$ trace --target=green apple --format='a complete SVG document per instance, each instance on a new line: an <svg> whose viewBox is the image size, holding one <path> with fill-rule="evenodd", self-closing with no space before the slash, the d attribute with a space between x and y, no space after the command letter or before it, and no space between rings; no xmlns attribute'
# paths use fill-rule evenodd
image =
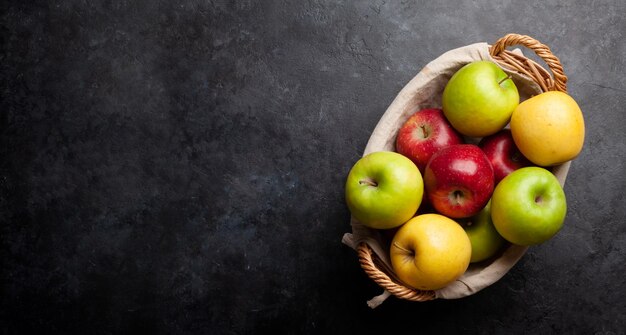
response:
<svg viewBox="0 0 626 335"><path fill-rule="evenodd" d="M484 137L495 133L504 128L509 121L514 110L519 103L519 93L512 79L497 65L490 61L475 61L464 66L453 75L445 87L442 98L442 102L444 114L453 127L462 134L473 137Z"/></svg>
<svg viewBox="0 0 626 335"><path fill-rule="evenodd" d="M556 177L546 169L539 167L526 167L517 170L505 177L496 187L492 196L491 213L493 223L500 235L510 242L518 245L527 246L543 243L555 235L562 227L567 211L567 207L565 194Z"/></svg>
<svg viewBox="0 0 626 335"><path fill-rule="evenodd" d="M491 217L491 212L490 210L491 204L490 200L485 207L476 215L468 219L460 221L471 242L472 250L471 258L470 262L474 263L482 261L491 257L498 251L499 251L506 242L504 238L498 233L493 224Z"/></svg>
<svg viewBox="0 0 626 335"><path fill-rule="evenodd" d="M379 229L388 229L396 227L404 223L413 217L421 203L424 189L422 177L416 165L408 158L398 153L381 151L368 154L357 161L349 173L345 187L345 198L351 213L355 219L369 227Z"/></svg>

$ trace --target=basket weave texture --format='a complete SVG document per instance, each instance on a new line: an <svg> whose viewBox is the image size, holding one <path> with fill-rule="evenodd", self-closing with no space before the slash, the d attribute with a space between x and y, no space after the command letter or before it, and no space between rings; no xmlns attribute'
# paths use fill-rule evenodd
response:
<svg viewBox="0 0 626 335"><path fill-rule="evenodd" d="M538 85L543 92L550 91L559 91L566 92L567 86L567 78L564 72L560 61L546 45L529 36L516 34L509 34L496 41L489 49L489 53L493 60L508 71L513 71L528 77ZM360 265L366 274L375 282L386 291L377 302L369 305L374 308L390 295L406 300L420 302L436 299L437 295L435 291L424 291L411 288L402 283L367 243L360 243L356 248ZM513 52L505 49L517 45L523 46L533 51L548 65L550 72L537 63L518 52ZM569 167L569 162L560 167L565 176ZM560 182L564 184L564 175Z"/></svg>

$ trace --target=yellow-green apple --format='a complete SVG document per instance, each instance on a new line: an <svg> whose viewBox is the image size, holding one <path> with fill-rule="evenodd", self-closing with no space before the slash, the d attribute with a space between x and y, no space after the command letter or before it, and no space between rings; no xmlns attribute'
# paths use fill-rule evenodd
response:
<svg viewBox="0 0 626 335"><path fill-rule="evenodd" d="M396 151L412 160L423 174L427 163L432 155L442 148L452 145L464 143L462 137L450 124L445 117L441 109L430 108L421 110L411 115L399 130L396 139Z"/></svg>
<svg viewBox="0 0 626 335"><path fill-rule="evenodd" d="M532 162L541 166L550 166L557 165L576 158L583 148L585 133L585 128L583 114L577 103L572 97L565 93L557 91L550 91L542 93L524 101L513 112L510 125L513 137L518 148Z"/></svg>
<svg viewBox="0 0 626 335"><path fill-rule="evenodd" d="M483 137L493 134L502 129L509 121L514 110L519 103L519 93L512 79L497 65L490 61L475 61L464 66L453 75L445 87L442 97L442 102L444 114L453 127L462 134L472 137Z"/></svg>
<svg viewBox="0 0 626 335"><path fill-rule="evenodd" d="M439 214L423 214L413 218L400 227L393 238L390 249L390 256L393 269L400 280L411 287L421 290L436 290L446 286L458 278L467 270L471 255L471 244L469 238L460 225L451 219Z"/></svg>
<svg viewBox="0 0 626 335"><path fill-rule="evenodd" d="M565 194L556 177L546 169L539 167L524 167L513 172L503 179L495 188L491 202L491 214L494 225L502 237L514 244L526 246L539 244L551 238L561 229L566 215L567 207Z"/></svg>
<svg viewBox="0 0 626 335"><path fill-rule="evenodd" d="M469 144L457 144L442 149L432 156L425 170L424 178L425 190L428 200L438 212L451 218L466 218L476 214L488 203L494 188L494 174L492 166L484 153L477 145Z"/></svg>
<svg viewBox="0 0 626 335"><path fill-rule="evenodd" d="M382 151L368 154L357 161L349 173L345 187L345 198L351 213L355 219L367 226L378 229L389 229L399 226L414 216L422 200L424 186L422 176L415 164L409 159L399 153Z"/></svg>
<svg viewBox="0 0 626 335"><path fill-rule="evenodd" d="M494 170L495 182L497 184L507 175L520 168L532 165L532 164L528 159L524 157L515 144L510 129L504 129L494 134L486 137L485 137L480 141L478 145L486 155L490 162Z"/></svg>
<svg viewBox="0 0 626 335"><path fill-rule="evenodd" d="M491 202L488 202L486 206L476 215L470 218L459 221L466 232L470 240L472 248L471 263L483 261L495 255L506 243L505 239L498 233L493 224L490 210Z"/></svg>

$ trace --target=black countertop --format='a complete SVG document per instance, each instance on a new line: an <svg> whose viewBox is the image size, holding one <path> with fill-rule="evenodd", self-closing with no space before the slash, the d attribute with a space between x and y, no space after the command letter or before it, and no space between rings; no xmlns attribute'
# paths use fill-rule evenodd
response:
<svg viewBox="0 0 626 335"><path fill-rule="evenodd" d="M12 1L2 3L0 170L1 333L154 334L316 333L391 334L402 329L416 333L625 334L626 328L626 209L624 205L626 137L626 56L626 3L622 1L526 2L495 2L321 1L110 1ZM562 62L569 79L569 91L584 111L587 134L584 150L571 167L565 189L569 208L565 226L553 240L532 248L502 280L475 295L459 300L413 303L392 298L373 311L364 302L383 291L360 270L355 251L340 243L343 234L350 231L342 187L349 169L360 156L375 124L402 87L427 63L448 50L476 42L492 42L509 32L528 34L549 45Z"/></svg>

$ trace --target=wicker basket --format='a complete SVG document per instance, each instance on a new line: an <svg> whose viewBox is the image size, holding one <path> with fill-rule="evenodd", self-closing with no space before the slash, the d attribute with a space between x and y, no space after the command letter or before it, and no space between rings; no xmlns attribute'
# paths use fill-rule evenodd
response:
<svg viewBox="0 0 626 335"><path fill-rule="evenodd" d="M493 60L509 73L516 73L533 81L540 87L541 91L566 91L567 78L563 72L562 66L558 58L552 54L549 48L532 37L515 34L508 34L489 47L489 54ZM441 297L434 291L421 291L408 287L398 280L393 272L370 247L367 243L357 243L352 246L356 249L361 267L372 280L386 291L380 296L375 298L376 302L369 301L370 307L375 307L391 295L406 300L422 302L445 297ZM505 49L517 45L521 45L535 52L548 65L550 72L534 61L522 55L520 51L514 52ZM557 177L563 187L569 167L570 161L552 168L552 171ZM527 248L511 245L507 248L518 248L514 253L512 266L525 252ZM500 274L496 281L507 272L508 268ZM476 292L470 292L464 295L469 295ZM488 266L488 264L481 264L480 266ZM503 254L495 257L504 257Z"/></svg>

